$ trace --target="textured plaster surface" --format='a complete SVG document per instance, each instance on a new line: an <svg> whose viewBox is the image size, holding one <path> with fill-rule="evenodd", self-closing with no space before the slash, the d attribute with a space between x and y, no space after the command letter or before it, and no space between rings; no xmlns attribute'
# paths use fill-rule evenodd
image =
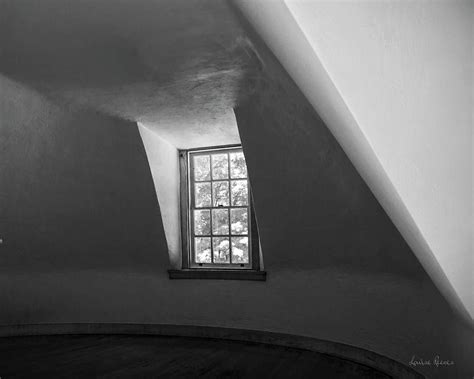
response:
<svg viewBox="0 0 474 379"><path fill-rule="evenodd" d="M16 271L29 272L33 281L35 273L43 270L57 272L91 268L98 269L142 268L156 265L156 250L166 245L147 159L137 128L130 122L99 115L92 111L80 111L59 107L35 92L0 75L0 229L3 240L0 257L0 272L7 276ZM0 313L8 312L2 298ZM16 296L8 291L1 295ZM21 292L21 288L9 287Z"/></svg>
<svg viewBox="0 0 474 379"><path fill-rule="evenodd" d="M77 104L130 120L140 122L158 133L178 148L201 147L207 138L219 144L239 143L238 131L232 111L237 93L241 93L241 78L258 63L239 24L225 1L200 0L128 1L84 0L78 1L48 0L37 2L26 0L3 0L0 4L0 72L40 89L58 101Z"/></svg>
<svg viewBox="0 0 474 379"><path fill-rule="evenodd" d="M181 268L182 259L181 256L181 243L180 200L180 180L178 150L172 145L157 134L141 124L139 124L138 129L144 145L152 175L156 193L159 204L168 247L168 252L172 268Z"/></svg>

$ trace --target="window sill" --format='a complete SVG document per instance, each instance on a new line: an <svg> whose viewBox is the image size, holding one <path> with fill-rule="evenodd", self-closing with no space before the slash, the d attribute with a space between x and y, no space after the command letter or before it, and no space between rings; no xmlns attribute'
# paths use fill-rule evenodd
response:
<svg viewBox="0 0 474 379"><path fill-rule="evenodd" d="M168 271L170 279L204 279L227 280L239 280L262 281L266 281L266 271L245 270L215 269L184 269L180 270L172 269Z"/></svg>

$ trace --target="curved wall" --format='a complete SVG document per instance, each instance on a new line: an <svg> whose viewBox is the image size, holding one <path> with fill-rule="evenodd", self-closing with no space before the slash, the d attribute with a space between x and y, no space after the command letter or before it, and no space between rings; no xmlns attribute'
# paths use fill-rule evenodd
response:
<svg viewBox="0 0 474 379"><path fill-rule="evenodd" d="M269 54L264 55L262 46L256 46L262 50L265 63L261 79L250 79L256 94L249 101L241 103L235 111L250 173L268 278L266 282L195 280L169 280L166 270L169 266L168 251L153 184L144 149L135 125L86 112L65 110L25 87L4 78L0 81L1 149L0 163L1 201L1 228L5 242L1 247L0 292L0 324L75 323L122 323L204 325L280 332L313 337L359 346L408 364L413 355L428 359L436 355L457 362L453 367L437 369L426 367L418 369L432 377L460 377L471 370L468 352L473 350L472 331L455 317L331 134L284 71Z"/></svg>
<svg viewBox="0 0 474 379"><path fill-rule="evenodd" d="M1 150L0 165L1 200L0 209L0 229L4 242L1 246L0 271L9 273L13 271L32 273L45 270L55 272L83 269L114 269L145 268L157 265L158 259L150 251L161 249L163 244L163 232L158 208L154 206L156 199L145 153L135 124L77 109L64 109L31 90L4 77L0 77Z"/></svg>

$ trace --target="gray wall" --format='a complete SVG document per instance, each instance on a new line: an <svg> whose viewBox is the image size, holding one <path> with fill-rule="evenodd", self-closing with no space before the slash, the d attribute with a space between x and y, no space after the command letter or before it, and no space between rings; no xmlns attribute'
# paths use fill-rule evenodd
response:
<svg viewBox="0 0 474 379"><path fill-rule="evenodd" d="M4 77L0 77L0 137L1 145L0 168L0 216L0 234L4 240L0 255L0 272L50 270L56 272L89 268L114 269L144 268L158 265L157 254L149 254L165 246L159 211L145 153L135 124L110 118L87 111L62 109L34 92Z"/></svg>
<svg viewBox="0 0 474 379"><path fill-rule="evenodd" d="M254 82L256 95L235 110L249 167L268 278L267 282L225 281L170 281L165 270L169 267L168 252L149 166L135 125L80 111L65 111L27 88L3 78L0 83L0 133L1 233L6 242L0 246L0 323L103 322L158 323L221 326L276 331L317 337L364 347L407 363L413 355L429 359L436 355L456 361L448 376L468 372L469 352L473 351L472 332L455 318L416 260L335 141L279 66L267 60L261 81ZM446 370L423 370L434 377L445 377Z"/></svg>

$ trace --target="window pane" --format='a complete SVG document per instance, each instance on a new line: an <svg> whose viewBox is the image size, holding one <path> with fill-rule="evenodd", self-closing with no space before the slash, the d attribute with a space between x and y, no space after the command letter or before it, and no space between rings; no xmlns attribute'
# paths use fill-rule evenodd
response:
<svg viewBox="0 0 474 379"><path fill-rule="evenodd" d="M248 199L247 180L234 180L236 181L232 181L232 205L235 206L243 206L248 205Z"/></svg>
<svg viewBox="0 0 474 379"><path fill-rule="evenodd" d="M212 177L214 180L217 179L227 179L228 177L228 158L227 154L215 154L213 155L212 156Z"/></svg>
<svg viewBox="0 0 474 379"><path fill-rule="evenodd" d="M195 206L198 207L210 207L211 205L211 184L209 183L195 183Z"/></svg>
<svg viewBox="0 0 474 379"><path fill-rule="evenodd" d="M248 242L248 237L232 237L232 262L235 263L249 263Z"/></svg>
<svg viewBox="0 0 474 379"><path fill-rule="evenodd" d="M213 189L213 197L214 201L213 205L214 207L223 206L228 206L229 204L229 185L228 181L217 181L219 182L214 182L212 183Z"/></svg>
<svg viewBox="0 0 474 379"><path fill-rule="evenodd" d="M199 181L210 180L210 156L208 155L198 155L193 157L194 162L194 179L195 181Z"/></svg>
<svg viewBox="0 0 474 379"><path fill-rule="evenodd" d="M230 263L229 244L229 239L225 237L214 237L213 239L214 259L214 263Z"/></svg>
<svg viewBox="0 0 474 379"><path fill-rule="evenodd" d="M246 208L238 208L236 209L231 209L231 230L232 234L248 234L248 217L247 219L248 212Z"/></svg>
<svg viewBox="0 0 474 379"><path fill-rule="evenodd" d="M231 177L234 178L246 178L247 176L247 169L245 160L243 152L240 152L236 153L230 153L230 167Z"/></svg>
<svg viewBox="0 0 474 379"><path fill-rule="evenodd" d="M212 227L214 236L215 235L220 235L229 234L229 228L228 209L213 209L212 212L212 222L213 226Z"/></svg>
<svg viewBox="0 0 474 379"><path fill-rule="evenodd" d="M195 259L196 263L211 263L211 238L209 237L202 237L200 238L196 238L194 239L195 243Z"/></svg>
<svg viewBox="0 0 474 379"><path fill-rule="evenodd" d="M210 211L208 210L194 210L194 231L195 235L210 235Z"/></svg>

